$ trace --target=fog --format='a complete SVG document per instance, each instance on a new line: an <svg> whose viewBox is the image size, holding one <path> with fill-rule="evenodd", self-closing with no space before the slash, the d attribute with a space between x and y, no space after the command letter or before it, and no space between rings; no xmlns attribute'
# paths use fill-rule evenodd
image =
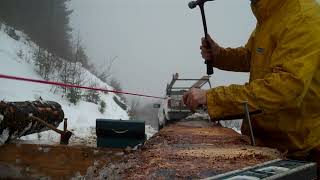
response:
<svg viewBox="0 0 320 180"><path fill-rule="evenodd" d="M112 58L117 57L112 67L112 73L114 77L120 81L124 90L139 93L144 93L159 96L163 96L166 85L171 79L173 73L178 72L180 77L193 78L201 77L206 74L206 68L200 54L200 40L203 35L203 31L200 12L199 8L190 10L187 5L189 1L181 0L134 0L136 1L128 0L114 1L106 0L72 0L70 3L70 9L74 9L71 20L72 27L75 34L79 33L82 39L87 52L91 61L99 67L107 62ZM208 2L205 7L209 33L219 44L225 47L237 47L245 44L255 26L256 21L251 11L249 0L216 0L218 1ZM214 86L227 85L233 83L238 83L242 84L248 80L248 75L243 73L235 73L215 70L215 74L212 76L211 81Z"/></svg>

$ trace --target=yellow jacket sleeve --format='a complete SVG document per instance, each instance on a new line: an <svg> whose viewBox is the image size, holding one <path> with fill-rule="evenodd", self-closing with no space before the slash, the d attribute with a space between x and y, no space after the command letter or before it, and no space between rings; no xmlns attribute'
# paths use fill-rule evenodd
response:
<svg viewBox="0 0 320 180"><path fill-rule="evenodd" d="M250 52L253 36L253 34L248 41L245 47L233 48L223 48L219 54L215 57L214 63L214 67L215 67L222 70L240 72L249 72L250 70L250 66L251 52Z"/></svg>
<svg viewBox="0 0 320 180"><path fill-rule="evenodd" d="M219 87L212 89L207 92L207 103L210 116L214 119L220 119L225 117L243 114L243 102L248 100L250 112L258 110L267 113L272 113L282 109L299 106L309 88L311 82L316 73L319 68L320 54L320 31L319 26L315 27L312 27L312 23L304 22L307 20L300 18L288 23L286 27L282 29L279 37L276 43L276 47L273 51L271 58L266 60L270 62L265 69L270 69L263 78L252 80L251 82L244 85L233 85L226 87Z"/></svg>

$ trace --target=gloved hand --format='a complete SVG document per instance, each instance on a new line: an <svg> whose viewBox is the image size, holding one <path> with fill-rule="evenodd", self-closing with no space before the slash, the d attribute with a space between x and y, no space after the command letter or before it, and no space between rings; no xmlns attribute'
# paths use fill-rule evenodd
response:
<svg viewBox="0 0 320 180"><path fill-rule="evenodd" d="M202 58L208 61L213 61L218 54L224 49L218 45L208 34L207 37L208 38L202 38L202 45L200 46Z"/></svg>
<svg viewBox="0 0 320 180"><path fill-rule="evenodd" d="M194 112L196 109L197 108L202 105L207 105L207 98L206 94L207 94L205 90L198 89L196 88L192 88L191 90L185 93L184 92L183 100L185 104L190 110Z"/></svg>

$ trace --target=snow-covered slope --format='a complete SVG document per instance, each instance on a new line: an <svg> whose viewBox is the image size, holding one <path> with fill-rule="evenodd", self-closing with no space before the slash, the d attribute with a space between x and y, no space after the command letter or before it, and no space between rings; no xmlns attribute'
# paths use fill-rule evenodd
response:
<svg viewBox="0 0 320 180"><path fill-rule="evenodd" d="M31 101L36 100L40 97L44 100L48 100L55 101L61 104L65 113L65 117L68 118L68 128L72 130L75 136L73 139L74 143L78 143L77 139L81 139L83 143L94 136L95 120L98 118L129 120L128 113L116 104L112 97L117 96L113 93L103 94L105 93L100 93L101 100L106 101L106 109L104 113L100 113L96 104L83 101L81 101L75 105L69 103L67 99L63 98L62 94L56 93L56 94L51 91L52 86L16 81L0 79L0 100L9 101ZM16 31L20 38L19 42L7 35L4 31L4 25L2 25L0 31L0 74L3 74L38 79L43 79L35 72L32 58L34 50L37 49L37 45L30 41L23 33ZM37 140L47 143L52 143L59 142L59 135L52 131L44 132L43 133L24 137L21 139L34 141ZM93 81L97 83L99 87L105 87L112 89L109 85L103 82L97 78L88 71L83 68L87 82L91 82ZM59 128L63 127L62 122ZM150 137L150 128L148 126Z"/></svg>

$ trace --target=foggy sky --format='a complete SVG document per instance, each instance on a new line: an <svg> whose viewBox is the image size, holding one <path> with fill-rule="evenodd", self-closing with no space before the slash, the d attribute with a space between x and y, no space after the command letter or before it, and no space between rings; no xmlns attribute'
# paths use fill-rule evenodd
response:
<svg viewBox="0 0 320 180"><path fill-rule="evenodd" d="M118 1L104 0L72 0L69 8L74 10L71 20L72 27L75 33L79 32L91 61L98 65L104 64L108 60L116 56L118 57L113 66L112 71L115 77L121 82L123 89L129 91L146 93L163 97L166 83L171 80L172 73L179 72L180 77L193 78L201 77L206 74L206 68L200 54L200 40L203 35L203 31L200 13L198 8L191 10L187 5L189 1L185 0L122 0ZM206 11L209 33L219 44L225 47L237 47L245 44L255 26L256 21L251 11L249 0L218 0L206 3ZM227 72L215 70L215 75L210 79L215 86L236 83L242 84L248 80L248 74Z"/></svg>

